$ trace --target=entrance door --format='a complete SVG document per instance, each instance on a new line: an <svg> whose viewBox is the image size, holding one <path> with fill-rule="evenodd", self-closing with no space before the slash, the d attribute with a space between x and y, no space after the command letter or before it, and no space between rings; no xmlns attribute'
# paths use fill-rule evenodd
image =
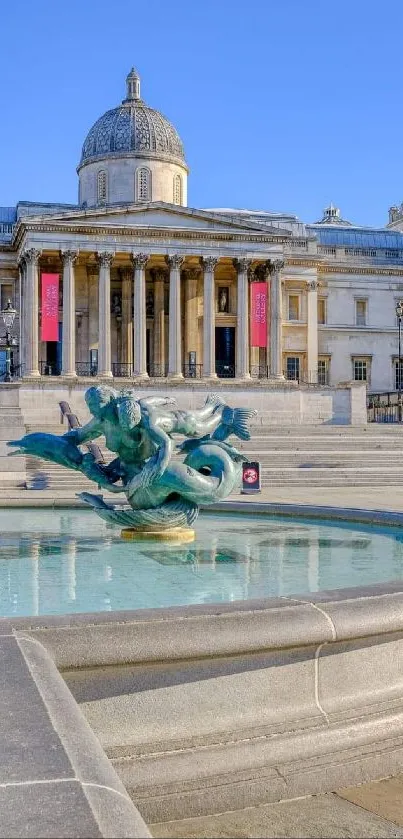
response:
<svg viewBox="0 0 403 839"><path fill-rule="evenodd" d="M62 323L59 323L59 341L46 341L46 364L42 374L46 375L60 375L62 358L61 356L62 352Z"/></svg>
<svg viewBox="0 0 403 839"><path fill-rule="evenodd" d="M215 327L215 341L216 345L215 349L216 357L216 373L219 378L231 378L235 377L235 327Z"/></svg>

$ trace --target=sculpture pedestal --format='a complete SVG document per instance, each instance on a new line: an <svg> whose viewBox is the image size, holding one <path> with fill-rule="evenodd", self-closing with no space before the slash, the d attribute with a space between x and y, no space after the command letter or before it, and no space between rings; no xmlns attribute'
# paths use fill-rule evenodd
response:
<svg viewBox="0 0 403 839"><path fill-rule="evenodd" d="M179 527L163 530L154 530L138 528L124 528L121 532L121 537L126 540L141 541L141 540L154 541L164 541L186 543L195 541L195 532L193 529L184 527Z"/></svg>

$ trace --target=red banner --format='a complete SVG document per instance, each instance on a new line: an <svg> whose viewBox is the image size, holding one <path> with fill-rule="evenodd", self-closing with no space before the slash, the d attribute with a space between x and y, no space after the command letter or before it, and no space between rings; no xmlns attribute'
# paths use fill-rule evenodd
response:
<svg viewBox="0 0 403 839"><path fill-rule="evenodd" d="M250 286L251 290L251 304L250 317L251 339L251 346L256 347L267 347L267 282L252 282Z"/></svg>
<svg viewBox="0 0 403 839"><path fill-rule="evenodd" d="M58 341L59 337L58 323L59 319L59 274L42 273L41 278L41 341Z"/></svg>

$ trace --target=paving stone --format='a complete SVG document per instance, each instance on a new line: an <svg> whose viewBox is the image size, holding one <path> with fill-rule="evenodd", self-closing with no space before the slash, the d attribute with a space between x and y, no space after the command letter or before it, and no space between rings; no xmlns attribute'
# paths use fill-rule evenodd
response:
<svg viewBox="0 0 403 839"><path fill-rule="evenodd" d="M150 825L153 837L173 837L177 839L223 839L230 836L236 839L281 839L287 837L294 839L329 839L349 837L356 839L372 839L394 837L403 837L403 830L387 821L331 794L324 795L266 805L214 816L209 816L159 824Z"/></svg>
<svg viewBox="0 0 403 839"><path fill-rule="evenodd" d="M25 784L13 786L0 787L0 839L23 839L33 837L40 839L50 837L74 839L91 839L102 835L98 827L82 788L78 781L73 780L65 782L53 782L38 784Z"/></svg>
<svg viewBox="0 0 403 839"><path fill-rule="evenodd" d="M392 822L403 827L403 775L398 775L393 778L368 783L355 787L337 790L337 795Z"/></svg>

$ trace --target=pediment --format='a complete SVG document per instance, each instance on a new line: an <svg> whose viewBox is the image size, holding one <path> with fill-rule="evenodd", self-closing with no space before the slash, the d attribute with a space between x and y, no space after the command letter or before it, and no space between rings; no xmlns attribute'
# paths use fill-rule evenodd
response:
<svg viewBox="0 0 403 839"><path fill-rule="evenodd" d="M56 224L59 229L64 223L69 226L86 227L130 228L135 227L147 229L152 228L159 229L190 230L207 231L211 234L215 231L222 233L226 231L232 232L260 234L285 238L291 236L289 231L261 225L249 220L235 220L224 214L158 203L144 206L134 205L125 206L81 209L61 213L49 214L45 216L30 216L20 220L33 225L46 222Z"/></svg>

